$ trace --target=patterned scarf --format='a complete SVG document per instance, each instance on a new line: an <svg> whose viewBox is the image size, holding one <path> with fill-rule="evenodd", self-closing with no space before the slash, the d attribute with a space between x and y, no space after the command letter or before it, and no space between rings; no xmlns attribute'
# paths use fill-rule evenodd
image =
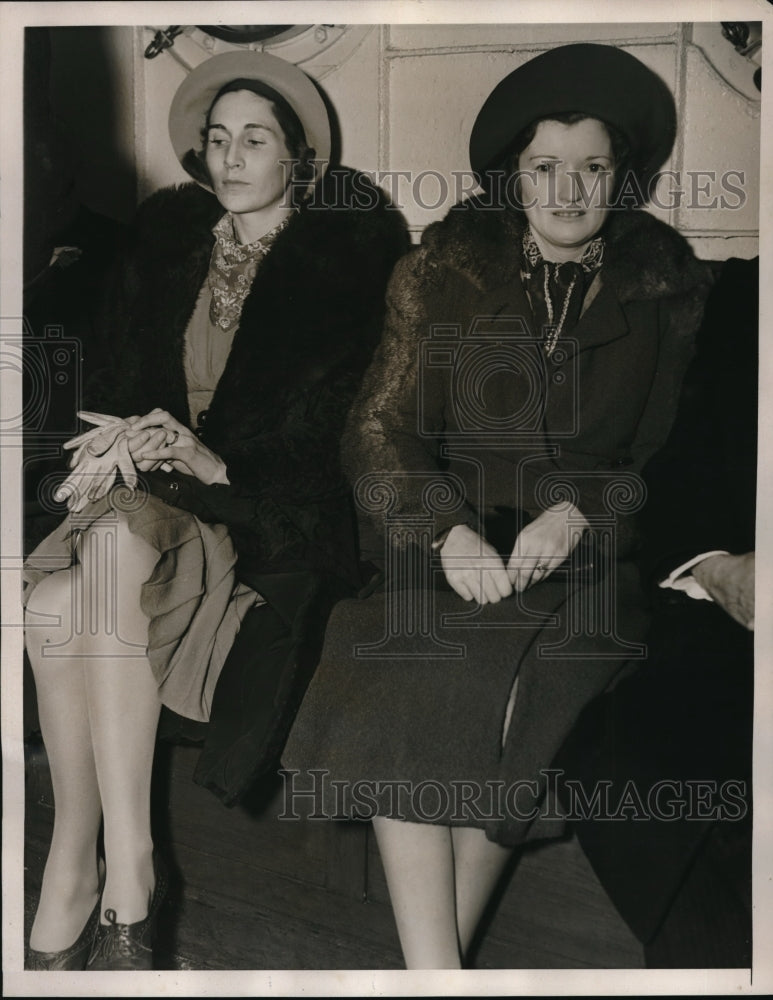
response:
<svg viewBox="0 0 773 1000"><path fill-rule="evenodd" d="M210 308L210 321L225 332L231 332L239 323L244 302L249 292L261 261L269 252L276 239L289 223L291 216L288 216L268 233L252 243L243 245L236 240L232 214L226 212L213 229L215 243L211 257L208 280L212 296Z"/></svg>
<svg viewBox="0 0 773 1000"><path fill-rule="evenodd" d="M522 275L531 303L537 327L543 331L546 354L551 354L561 333L572 329L579 319L588 286L603 263L604 249L603 237L597 237L588 244L579 262L554 262L545 260L533 237L529 226L523 234L522 249Z"/></svg>

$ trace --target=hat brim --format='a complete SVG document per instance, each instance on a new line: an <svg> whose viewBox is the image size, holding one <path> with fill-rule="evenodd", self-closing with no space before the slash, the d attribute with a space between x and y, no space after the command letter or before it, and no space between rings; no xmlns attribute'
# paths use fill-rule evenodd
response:
<svg viewBox="0 0 773 1000"><path fill-rule="evenodd" d="M191 168L191 154L201 149L202 133L209 110L215 97L223 86L235 79L252 79L261 81L274 89L285 99L296 114L304 130L307 145L314 149L319 172L326 167L331 151L331 134L329 118L325 104L313 81L295 65L277 57L250 50L246 51L223 53L212 57L193 69L179 87L172 100L169 115L169 136L176 155L184 169L199 183L208 188Z"/></svg>
<svg viewBox="0 0 773 1000"><path fill-rule="evenodd" d="M518 134L535 121L557 114L575 112L599 119L620 130L630 145L634 171L644 180L661 166L671 151L676 135L676 111L673 97L664 82L637 58L613 46L589 43L579 43L552 49L530 60L506 76L489 95L477 117L471 133L469 149L471 168L481 181L489 171L499 167Z"/></svg>

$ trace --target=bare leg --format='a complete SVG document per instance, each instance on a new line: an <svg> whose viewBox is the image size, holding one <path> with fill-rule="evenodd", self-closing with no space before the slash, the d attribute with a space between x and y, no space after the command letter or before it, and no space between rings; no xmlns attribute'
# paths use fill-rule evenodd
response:
<svg viewBox="0 0 773 1000"><path fill-rule="evenodd" d="M489 901L506 864L513 851L488 840L483 830L469 827L455 827L451 830L454 855L457 923L461 954L465 956L485 908Z"/></svg>
<svg viewBox="0 0 773 1000"><path fill-rule="evenodd" d="M376 816L373 824L384 868L405 962L408 969L460 968L484 911L512 853L511 849L489 841L483 830L470 827L450 827L398 821ZM502 737L503 746L508 735L518 688L516 679L507 705Z"/></svg>
<svg viewBox="0 0 773 1000"><path fill-rule="evenodd" d="M103 812L106 874L101 911L115 909L118 923L133 923L146 917L154 883L150 821L150 789L155 742L160 706L158 687L145 654L148 636L148 621L140 606L140 586L148 579L159 554L142 539L131 534L122 519L116 525L97 522L89 532L80 555L86 582L86 602L95 594L106 598L99 611L104 617L104 626L99 631L83 663L92 743ZM106 532L116 543L114 560L104 555L109 548L99 533ZM89 546L96 548L100 558L89 559Z"/></svg>
<svg viewBox="0 0 773 1000"><path fill-rule="evenodd" d="M456 925L453 852L449 827L400 821L376 816L373 825L385 871L406 969L461 969Z"/></svg>
<svg viewBox="0 0 773 1000"><path fill-rule="evenodd" d="M483 830L471 827L453 827L452 832L452 841L454 853L457 921L461 954L466 955L479 922L512 853L512 849L504 847L488 840ZM515 678L508 700L501 739L503 747L508 736L517 695L519 677Z"/></svg>
<svg viewBox="0 0 773 1000"><path fill-rule="evenodd" d="M132 923L145 918L153 882L149 805L153 751L160 705L157 687L145 654L148 622L139 605L140 586L149 576L157 558L155 550L130 532L123 521L103 518L81 539L80 564L67 574L56 573L39 584L28 604L28 647L36 678L44 739L50 757L56 809L55 830L31 945L38 950L58 950L72 942L84 925L89 906L78 907L86 912L73 934L68 915L67 871L73 895L75 883L82 882L81 896L94 904L96 872L95 862L100 803L105 823L106 879L101 909L115 908L118 923ZM35 612L61 612L64 621L58 633L32 628ZM59 700L65 691L70 696L66 712ZM69 941L54 941L55 928L63 928L58 936ZM84 858L89 858L91 875L84 872Z"/></svg>
<svg viewBox="0 0 773 1000"><path fill-rule="evenodd" d="M39 716L49 761L55 802L55 818L52 840L43 878L40 899L30 937L30 946L39 951L57 951L67 948L76 940L96 902L98 891L98 878L96 845L101 819L101 806L90 736L83 670L69 658L46 657L43 652L65 642L70 635L70 604L73 583L71 571L62 571L45 578L36 588L29 602L26 637L28 653L36 681ZM46 609L46 618L39 615L36 609ZM51 614L59 615L59 621L52 619Z"/></svg>

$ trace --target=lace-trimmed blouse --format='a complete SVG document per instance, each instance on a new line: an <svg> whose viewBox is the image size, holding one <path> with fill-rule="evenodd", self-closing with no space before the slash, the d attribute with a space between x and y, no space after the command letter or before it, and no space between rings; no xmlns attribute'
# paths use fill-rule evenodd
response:
<svg viewBox="0 0 773 1000"><path fill-rule="evenodd" d="M201 414L207 410L228 358L241 315L242 308L261 262L267 255L276 238L289 222L290 215L263 237L247 245L237 243L232 214L226 213L212 229L215 239L208 275L200 290L195 307L186 331L184 357L184 365L191 425L196 428Z"/></svg>

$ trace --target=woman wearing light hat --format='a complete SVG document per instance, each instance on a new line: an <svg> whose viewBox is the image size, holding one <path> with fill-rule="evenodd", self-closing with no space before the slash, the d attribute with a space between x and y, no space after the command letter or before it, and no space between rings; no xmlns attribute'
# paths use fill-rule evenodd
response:
<svg viewBox="0 0 773 1000"><path fill-rule="evenodd" d="M427 229L419 247L400 262L390 282L385 334L350 414L343 447L345 465L359 497L382 532L387 510L392 564L407 567L412 576L387 582L386 594L338 604L329 623L322 657L282 756L300 789L305 771L329 771L339 807L350 789L348 812L373 819L407 967L459 968L513 848L564 831L545 770L582 707L640 650L648 616L631 555L635 545L635 508L642 499L636 475L668 433L710 276L678 233L636 207L671 150L675 132L673 100L663 83L636 58L614 47L579 43L544 52L513 71L489 95L471 131L470 158L485 190ZM434 590L410 581L435 579Z"/></svg>
<svg viewBox="0 0 773 1000"><path fill-rule="evenodd" d="M313 665L314 650L333 600L359 586L349 492L339 468L339 439L348 407L380 331L385 283L404 246L403 223L365 179L344 168L326 173L332 138L325 104L312 81L295 66L268 55L241 51L213 57L191 72L173 98L169 122L172 145L194 183L157 192L139 210L134 235L109 298L104 331L116 363L93 379L85 418L96 426L73 442L72 472L63 486L71 513L26 561L27 648L35 676L42 732L50 762L56 809L54 833L30 942L28 969L151 969L154 928L166 887L165 869L151 839L148 791L161 704L182 718L211 723L200 781L231 802L274 761ZM104 821L104 865L98 866L97 840ZM84 627L70 635L69 622L84 612ZM113 622L93 610L106 599ZM124 484L111 489L117 471Z"/></svg>

